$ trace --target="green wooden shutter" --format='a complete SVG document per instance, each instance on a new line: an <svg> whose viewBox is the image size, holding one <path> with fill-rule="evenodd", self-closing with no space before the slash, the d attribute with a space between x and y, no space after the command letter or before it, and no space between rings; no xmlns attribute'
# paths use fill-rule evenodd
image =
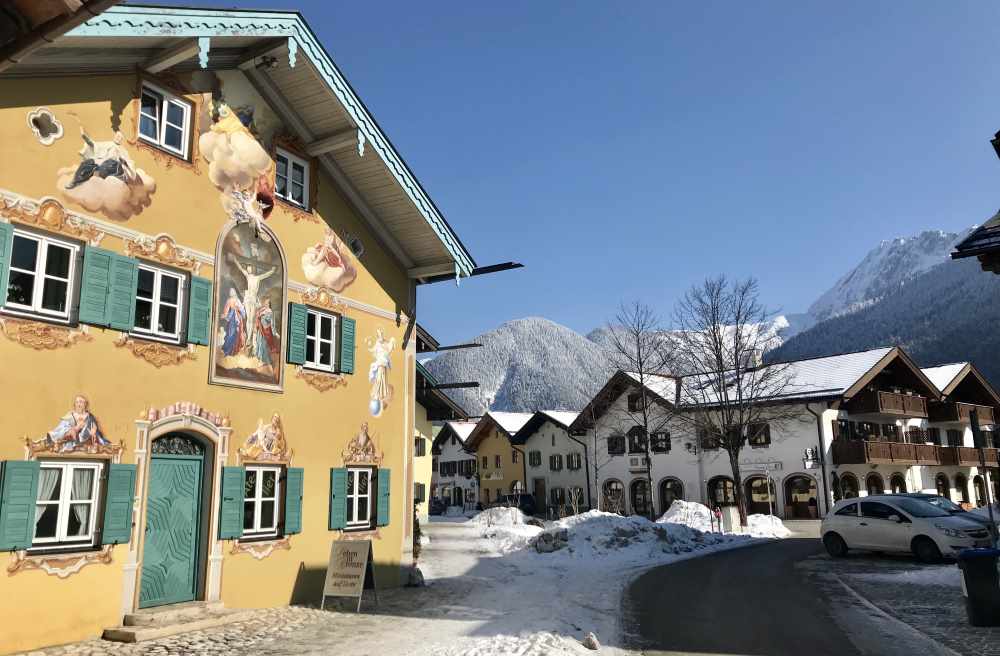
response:
<svg viewBox="0 0 1000 656"><path fill-rule="evenodd" d="M113 252L87 246L85 252L80 295L79 316L79 322L100 326L108 326L109 322L107 308L111 274L111 262L116 256Z"/></svg>
<svg viewBox="0 0 1000 656"><path fill-rule="evenodd" d="M206 279L192 276L190 282L190 291L188 308L187 337L188 343L203 345L208 345L211 331L212 282Z"/></svg>
<svg viewBox="0 0 1000 656"><path fill-rule="evenodd" d="M135 296L137 287L138 265L137 260L119 255L115 255L111 263L111 272L107 307L109 326L113 329L125 331L130 331L134 327L135 309Z"/></svg>
<svg viewBox="0 0 1000 656"><path fill-rule="evenodd" d="M221 481L221 494L219 528L219 539L236 539L241 537L243 528L245 469L241 467L223 467Z"/></svg>
<svg viewBox="0 0 1000 656"><path fill-rule="evenodd" d="M129 542L131 536L133 503L135 494L136 464L111 464L108 473L103 528L101 536L101 544L124 544Z"/></svg>
<svg viewBox="0 0 1000 656"><path fill-rule="evenodd" d="M6 303L9 277L9 269L12 246L13 234L13 226L9 223L0 223L0 307Z"/></svg>
<svg viewBox="0 0 1000 656"><path fill-rule="evenodd" d="M377 526L388 526L390 518L390 469L378 469L377 478L378 496L376 510L377 508Z"/></svg>
<svg viewBox="0 0 1000 656"><path fill-rule="evenodd" d="M350 374L354 374L355 356L355 343L356 323L354 319L344 316L340 316L340 351L339 356L338 369L341 373Z"/></svg>
<svg viewBox="0 0 1000 656"><path fill-rule="evenodd" d="M0 481L0 551L11 551L27 549L32 543L35 524L35 506L40 465L38 461L5 461L2 466L2 481Z"/></svg>
<svg viewBox="0 0 1000 656"><path fill-rule="evenodd" d="M346 526L347 484L347 472L346 468L332 468L330 471L330 495L329 518L329 530L344 529Z"/></svg>
<svg viewBox="0 0 1000 656"><path fill-rule="evenodd" d="M286 472L285 495L285 510L284 531L285 535L302 533L302 510L304 469L300 468L288 468Z"/></svg>
<svg viewBox="0 0 1000 656"><path fill-rule="evenodd" d="M306 340L308 313L305 305L289 303L288 336L287 363L292 364L304 364L306 360Z"/></svg>

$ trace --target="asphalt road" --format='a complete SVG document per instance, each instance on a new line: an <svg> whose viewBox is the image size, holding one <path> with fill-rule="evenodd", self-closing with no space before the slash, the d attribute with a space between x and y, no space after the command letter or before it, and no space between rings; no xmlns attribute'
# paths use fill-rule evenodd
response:
<svg viewBox="0 0 1000 656"><path fill-rule="evenodd" d="M651 570L637 579L627 591L628 633L637 634L631 647L642 649L646 655L709 655L770 656L808 652L812 656L858 656L859 651L830 614L830 594L819 587L795 563L824 550L819 539L790 538L784 540L743 548L688 560Z"/></svg>

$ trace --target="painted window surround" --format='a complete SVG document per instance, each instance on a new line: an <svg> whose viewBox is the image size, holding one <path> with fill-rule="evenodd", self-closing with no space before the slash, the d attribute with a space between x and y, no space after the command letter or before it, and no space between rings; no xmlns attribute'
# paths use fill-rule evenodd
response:
<svg viewBox="0 0 1000 656"><path fill-rule="evenodd" d="M102 478L105 468L104 460L83 461L66 459L40 459L40 467L42 471L46 470L59 472L58 484L60 493L57 500L45 502L45 505L58 507L58 512L55 536L51 538L34 538L29 553L52 550L85 551L94 548L96 539L98 523L98 514L101 509ZM71 536L67 534L69 515L73 512L72 505L79 505L74 488L75 471L90 471L92 477L87 504L89 508L86 533L78 536ZM43 505L40 499L38 505ZM41 483L39 489L41 493Z"/></svg>
<svg viewBox="0 0 1000 656"><path fill-rule="evenodd" d="M34 230L29 226L13 223L14 239L23 238L38 242L38 249L36 253L35 281L33 295L33 306L40 306L42 291L41 281L48 277L44 270L49 244L70 250L68 283L66 293L66 312L62 313L31 307L14 304L9 299L3 307L2 313L28 318L33 318L60 323L71 323L74 319L73 312L74 302L79 292L80 261L83 250L79 242L72 239L67 239ZM10 271L14 271L13 264Z"/></svg>
<svg viewBox="0 0 1000 656"><path fill-rule="evenodd" d="M113 236L123 240L137 241L154 239L157 235L146 234L132 229L64 208L68 221L92 228L105 235ZM326 290L334 304L341 304L354 309L381 318L406 323L411 320L405 313L383 308ZM5 210L19 209L35 214L43 202L49 200L60 202L50 197L33 199L8 189L0 188L0 220L4 220ZM196 275L201 265L214 266L215 258L210 254L177 244L178 250L181 254L194 260L198 266L192 273ZM288 278L288 291L303 294L314 287ZM24 224L16 221L8 221L17 229L31 230L30 224ZM129 255L122 250L121 254Z"/></svg>
<svg viewBox="0 0 1000 656"><path fill-rule="evenodd" d="M368 143L384 162L388 170L455 260L456 277L469 277L475 266L471 257L374 120L303 19L298 14L290 12L244 11L238 15L207 9L116 6L66 33L69 37L104 36L136 36L197 38L199 43L199 62L202 68L207 68L212 36L264 36L288 39L289 66L294 67L299 52L307 56L357 126L360 144Z"/></svg>
<svg viewBox="0 0 1000 656"><path fill-rule="evenodd" d="M143 80L141 86L139 113L137 117L137 137L147 143L185 161L190 161L190 155L192 135L192 116L195 112L191 102L153 83ZM178 150L166 143L165 133L168 125L181 131L181 145ZM142 96L148 96L157 100L158 104L156 118L142 110ZM156 120L158 134L156 138L151 137L142 131L142 121L144 117ZM180 107L182 111L181 126L169 122L167 109L170 105Z"/></svg>

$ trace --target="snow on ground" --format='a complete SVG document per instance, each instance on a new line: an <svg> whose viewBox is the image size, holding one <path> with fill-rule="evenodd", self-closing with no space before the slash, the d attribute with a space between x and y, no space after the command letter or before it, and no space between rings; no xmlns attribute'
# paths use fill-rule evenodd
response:
<svg viewBox="0 0 1000 656"><path fill-rule="evenodd" d="M771 515L754 514L748 516L747 521L749 534L754 537L765 538L783 538L789 536L791 532L782 522L779 518Z"/></svg>
<svg viewBox="0 0 1000 656"><path fill-rule="evenodd" d="M852 574L851 578L858 578L868 581L893 584L909 584L927 586L943 586L961 588L962 571L955 565L951 564L904 571L881 573Z"/></svg>
<svg viewBox="0 0 1000 656"><path fill-rule="evenodd" d="M712 513L708 507L700 503L675 500L667 510L656 522L661 523L669 523L682 524L698 530L707 532L712 530Z"/></svg>

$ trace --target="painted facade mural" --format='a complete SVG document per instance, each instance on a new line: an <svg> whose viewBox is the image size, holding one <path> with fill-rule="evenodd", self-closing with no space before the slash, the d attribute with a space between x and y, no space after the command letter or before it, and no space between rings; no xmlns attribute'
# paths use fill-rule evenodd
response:
<svg viewBox="0 0 1000 656"><path fill-rule="evenodd" d="M291 452L288 446L279 414L274 412L269 422L265 423L263 419L259 419L257 427L246 439L243 444L238 450L240 457L245 461L286 461L290 458Z"/></svg>
<svg viewBox="0 0 1000 656"><path fill-rule="evenodd" d="M76 395L73 400L72 408L61 418L55 427L39 440L25 439L29 453L54 453L67 454L74 453L97 454L118 454L122 447L114 445L105 437L96 418L90 411L88 399L82 395Z"/></svg>
<svg viewBox="0 0 1000 656"><path fill-rule="evenodd" d="M369 351L373 356L373 361L369 369L369 381L371 385L369 409L373 417L379 417L388 406L392 399L394 388L389 382L389 372L391 368L391 353L395 346L395 337L386 339L381 327L376 332L376 338L368 338L367 342Z"/></svg>
<svg viewBox="0 0 1000 656"><path fill-rule="evenodd" d="M216 262L216 304L212 372L212 381L263 389L280 390L282 381L283 337L286 275L283 256L272 233L261 226L259 236L253 223L238 223L225 232L219 245Z"/></svg>
<svg viewBox="0 0 1000 656"><path fill-rule="evenodd" d="M369 427L367 423L363 423L359 432L349 443L341 455L345 465L352 464L362 464L380 466L384 458L384 453L379 450L375 440L369 433Z"/></svg>
<svg viewBox="0 0 1000 656"><path fill-rule="evenodd" d="M156 189L155 180L141 168L136 167L124 144L124 136L117 130L109 141L95 141L81 125L80 134L84 143L79 152L80 161L74 165L61 168L57 172L57 187L64 198L92 212L99 212L116 221L124 221L141 212L150 205Z"/></svg>
<svg viewBox="0 0 1000 656"><path fill-rule="evenodd" d="M333 230L326 228L323 240L308 248L301 258L301 265L306 278L310 283L318 287L328 289L339 293L354 281L357 274L349 249Z"/></svg>

